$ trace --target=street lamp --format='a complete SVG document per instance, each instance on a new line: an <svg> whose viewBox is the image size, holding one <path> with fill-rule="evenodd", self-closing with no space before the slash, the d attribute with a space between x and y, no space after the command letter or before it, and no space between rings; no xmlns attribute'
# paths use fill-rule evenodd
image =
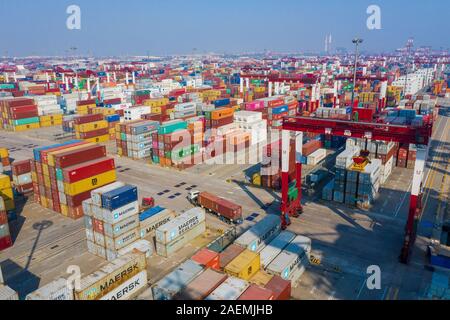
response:
<svg viewBox="0 0 450 320"><path fill-rule="evenodd" d="M353 109L356 83L357 64L358 62L358 47L363 41L363 39L358 38L354 38L352 41L353 44L355 44L355 56L354 71L353 86L352 90L351 107Z"/></svg>

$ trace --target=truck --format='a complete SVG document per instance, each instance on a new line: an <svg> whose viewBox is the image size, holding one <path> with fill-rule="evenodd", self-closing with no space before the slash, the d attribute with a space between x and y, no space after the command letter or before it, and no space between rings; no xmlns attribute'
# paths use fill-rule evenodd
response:
<svg viewBox="0 0 450 320"><path fill-rule="evenodd" d="M187 196L188 201L192 204L204 208L208 212L218 216L221 220L225 222L230 224L234 224L238 225L243 223L242 212L242 207L236 204L225 199L219 197L207 192L202 192L195 190L191 190Z"/></svg>

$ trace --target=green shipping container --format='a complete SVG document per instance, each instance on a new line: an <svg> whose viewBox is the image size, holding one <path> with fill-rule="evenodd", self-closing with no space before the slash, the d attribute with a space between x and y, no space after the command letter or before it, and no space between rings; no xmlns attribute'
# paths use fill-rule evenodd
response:
<svg viewBox="0 0 450 320"><path fill-rule="evenodd" d="M34 117L30 118L26 118L17 120L13 120L13 124L14 126L25 125L36 123L39 123L39 117Z"/></svg>
<svg viewBox="0 0 450 320"><path fill-rule="evenodd" d="M121 139L122 141L126 141L127 140L126 133L121 133Z"/></svg>
<svg viewBox="0 0 450 320"><path fill-rule="evenodd" d="M165 157L174 160L179 160L188 156L190 156L200 151L200 146L196 144L179 150L170 151L166 151L165 153Z"/></svg>
<svg viewBox="0 0 450 320"><path fill-rule="evenodd" d="M14 89L15 87L15 85L13 84L0 84L0 89Z"/></svg>
<svg viewBox="0 0 450 320"><path fill-rule="evenodd" d="M165 125L161 126L158 130L158 134L170 134L178 130L188 129L187 128L187 122L183 121L179 121L181 122Z"/></svg>

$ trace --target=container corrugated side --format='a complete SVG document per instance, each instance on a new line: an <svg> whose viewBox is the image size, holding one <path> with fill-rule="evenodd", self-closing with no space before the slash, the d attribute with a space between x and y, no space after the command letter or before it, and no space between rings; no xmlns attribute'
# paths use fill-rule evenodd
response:
<svg viewBox="0 0 450 320"><path fill-rule="evenodd" d="M197 263L191 260L187 260L178 267L173 271L156 283L152 290L154 300L171 300L178 293L182 290L196 277L203 271L203 267Z"/></svg>
<svg viewBox="0 0 450 320"><path fill-rule="evenodd" d="M186 288L176 295L175 300L203 300L209 295L221 284L226 280L228 276L224 274L211 269L207 269L188 284Z"/></svg>
<svg viewBox="0 0 450 320"><path fill-rule="evenodd" d="M91 198L94 205L100 206L102 205L102 201L101 197L102 193L105 193L116 189L121 187L125 185L125 183L117 181L118 182L115 182L97 189L96 189L91 192Z"/></svg>
<svg viewBox="0 0 450 320"><path fill-rule="evenodd" d="M225 267L224 271L228 274L232 276L240 278L245 280L249 280L253 276L260 270L260 258L259 253L256 253L249 250L245 250L238 256L234 259Z"/></svg>
<svg viewBox="0 0 450 320"><path fill-rule="evenodd" d="M144 254L140 253L133 253L120 257L107 265L96 272L81 279L81 286L80 290L76 290L75 294L76 300L95 300L109 292L116 286L122 282L132 277L138 273L146 269L146 258Z"/></svg>
<svg viewBox="0 0 450 320"><path fill-rule="evenodd" d="M66 279L60 278L42 287L31 293L26 296L26 300L74 300L74 296L73 291L68 288L67 281Z"/></svg>
<svg viewBox="0 0 450 320"><path fill-rule="evenodd" d="M147 287L147 271L146 270L140 272L114 289L110 292L100 298L100 300L128 300L134 297Z"/></svg>
<svg viewBox="0 0 450 320"><path fill-rule="evenodd" d="M156 242L156 253L161 256L168 257L182 248L191 241L196 238L203 234L206 230L206 223L202 222L179 237L178 237L173 241L169 243L165 244L159 243L161 242Z"/></svg>
<svg viewBox="0 0 450 320"><path fill-rule="evenodd" d="M169 243L173 241L178 237L182 235L196 226L205 221L205 211L200 208L194 208L188 211L187 211L171 221L167 223L156 229L156 241L164 244Z"/></svg>
<svg viewBox="0 0 450 320"><path fill-rule="evenodd" d="M267 243L271 241L278 235L281 230L281 225L279 217L275 215L268 215L243 234L240 237L236 239L234 243L239 245L252 251L257 252L261 251Z"/></svg>
<svg viewBox="0 0 450 320"><path fill-rule="evenodd" d="M174 219L176 215L175 211L167 209L165 209L150 217L140 222L140 234L141 238L145 238L145 237L154 235L157 228L169 222Z"/></svg>
<svg viewBox="0 0 450 320"><path fill-rule="evenodd" d="M208 296L205 300L222 300L224 301L237 300L241 295L250 285L247 281L233 277L230 277L226 280Z"/></svg>
<svg viewBox="0 0 450 320"><path fill-rule="evenodd" d="M0 284L0 301L5 300L19 300L19 298L17 292L16 292L8 286L7 286Z"/></svg>
<svg viewBox="0 0 450 320"><path fill-rule="evenodd" d="M261 264L262 268L266 268L278 255L295 237L295 234L288 231L282 231L279 235L266 246L260 253L261 260Z"/></svg>

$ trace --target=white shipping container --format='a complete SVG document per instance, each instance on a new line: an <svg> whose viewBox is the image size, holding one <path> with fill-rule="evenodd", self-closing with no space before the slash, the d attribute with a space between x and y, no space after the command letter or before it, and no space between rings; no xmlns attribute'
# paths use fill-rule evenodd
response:
<svg viewBox="0 0 450 320"><path fill-rule="evenodd" d="M93 215L93 209L92 211L93 202L91 198L87 199L82 202L83 212L85 216L89 216L92 217ZM61 193L59 193L60 197L60 201L62 199L61 197ZM65 196L64 197L65 199Z"/></svg>
<svg viewBox="0 0 450 320"><path fill-rule="evenodd" d="M0 225L0 238L5 237L10 235L9 226L7 222L6 224Z"/></svg>
<svg viewBox="0 0 450 320"><path fill-rule="evenodd" d="M15 185L19 185L19 186L28 184L32 183L32 179L31 172L27 173L17 176L14 175L13 178L13 182L14 180Z"/></svg>
<svg viewBox="0 0 450 320"><path fill-rule="evenodd" d="M353 162L353 157L357 156L361 150L359 146L351 145L347 145L346 149L342 152L336 157L336 168L345 169L347 169ZM350 139L349 139L346 141L354 141Z"/></svg>
<svg viewBox="0 0 450 320"><path fill-rule="evenodd" d="M167 209L165 209L157 214L140 222L140 234L141 238L144 238L155 234L156 229L172 220L176 217L176 215L175 211Z"/></svg>
<svg viewBox="0 0 450 320"><path fill-rule="evenodd" d="M92 203L96 205L101 207L102 205L101 194L106 193L114 190L124 186L126 184L122 182L115 182L94 190L91 193L91 195Z"/></svg>
<svg viewBox="0 0 450 320"><path fill-rule="evenodd" d="M104 237L105 241L105 245L106 249L108 249L114 251L121 249L129 245L139 239L140 239L139 232L140 231L136 228L119 236L114 239L109 237Z"/></svg>
<svg viewBox="0 0 450 320"><path fill-rule="evenodd" d="M194 239L203 234L206 230L206 222L202 222L197 225L174 240L172 242L164 244L157 241L156 244L156 253L161 256L166 257L170 257L174 253L181 249L187 244Z"/></svg>
<svg viewBox="0 0 450 320"><path fill-rule="evenodd" d="M134 251L135 250L137 250L145 254L146 257L149 258L153 255L153 244L149 241L141 239L142 240L138 240L130 245L126 247L119 250L118 253L119 256L122 256Z"/></svg>
<svg viewBox="0 0 450 320"><path fill-rule="evenodd" d="M26 296L26 300L74 300L73 290L68 288L67 280L63 278L60 278L46 285L31 293Z"/></svg>
<svg viewBox="0 0 450 320"><path fill-rule="evenodd" d="M5 300L9 301L14 300L19 300L18 294L14 290L7 286L3 285L0 284L0 301L5 301Z"/></svg>
<svg viewBox="0 0 450 320"><path fill-rule="evenodd" d="M196 226L205 221L205 210L201 208L193 208L180 215L171 221L163 225L156 229L156 241L161 243L166 244L171 242Z"/></svg>
<svg viewBox="0 0 450 320"><path fill-rule="evenodd" d="M224 301L237 300L242 294L250 285L247 281L237 278L230 276L209 295L205 300L222 300Z"/></svg>
<svg viewBox="0 0 450 320"><path fill-rule="evenodd" d="M266 246L260 253L261 266L265 269L282 251L295 237L295 234L288 231L282 231L279 235Z"/></svg>
<svg viewBox="0 0 450 320"><path fill-rule="evenodd" d="M102 300L128 300L134 297L139 294L142 289L146 288L148 283L147 276L147 271L142 271L128 280L123 283L113 290L99 299Z"/></svg>
<svg viewBox="0 0 450 320"><path fill-rule="evenodd" d="M253 123L262 120L262 114L261 112L249 111L238 111L234 113L234 118L235 122L248 123Z"/></svg>
<svg viewBox="0 0 450 320"><path fill-rule="evenodd" d="M106 236L111 238L115 238L120 235L130 231L133 229L138 228L140 224L139 219L139 215L137 214L129 218L125 219L120 222L116 224L104 223L103 225L105 237Z"/></svg>
<svg viewBox="0 0 450 320"><path fill-rule="evenodd" d="M318 149L307 157L307 164L310 165L316 165L321 161L326 158L326 149Z"/></svg>
<svg viewBox="0 0 450 320"><path fill-rule="evenodd" d="M116 224L130 217L139 213L139 205L138 201L135 201L112 211L103 208L102 207L100 212L102 212L100 219L107 223L112 224Z"/></svg>
<svg viewBox="0 0 450 320"><path fill-rule="evenodd" d="M86 233L86 236L87 240L92 242L95 243L94 231L90 229L85 229Z"/></svg>

